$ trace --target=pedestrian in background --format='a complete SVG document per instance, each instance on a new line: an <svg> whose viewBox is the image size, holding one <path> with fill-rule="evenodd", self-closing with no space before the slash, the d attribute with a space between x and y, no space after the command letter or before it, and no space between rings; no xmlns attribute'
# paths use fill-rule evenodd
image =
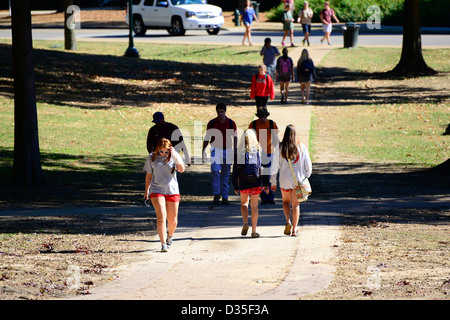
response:
<svg viewBox="0 0 450 320"><path fill-rule="evenodd" d="M297 77L301 87L301 91L302 103L309 104L310 96L310 87L313 80L317 78L316 68L315 68L313 60L310 58L309 53L307 49L303 49L300 57L297 64Z"/></svg>
<svg viewBox="0 0 450 320"><path fill-rule="evenodd" d="M340 22L339 21L335 14L334 10L330 8L330 4L327 0L324 4L324 9L321 11L320 16L324 33L324 37L321 40L321 44L323 44L323 40L327 40L328 45L332 45L330 37L332 30L332 19L333 19L338 23Z"/></svg>
<svg viewBox="0 0 450 320"><path fill-rule="evenodd" d="M291 47L295 47L294 42L293 44L294 28L294 23L293 25L294 20L292 14L291 8L289 3L285 3L285 10L282 17L284 34L282 40L282 46L286 46L284 42L289 32Z"/></svg>
<svg viewBox="0 0 450 320"><path fill-rule="evenodd" d="M273 81L271 76L267 74L266 65L258 65L258 72L252 78L250 97L251 99L255 99L256 105L257 108L262 107L267 107L269 97L272 101L275 97L275 91Z"/></svg>
<svg viewBox="0 0 450 320"><path fill-rule="evenodd" d="M305 45L305 41L309 47L310 46L309 37L311 30L311 24L313 16L313 12L309 5L308 1L304 1L303 6L303 8L299 10L299 12L297 22L302 24L302 29L304 33L304 38L302 41L303 45Z"/></svg>
<svg viewBox="0 0 450 320"><path fill-rule="evenodd" d="M161 112L155 112L153 115L153 122L156 124L150 128L147 135L147 150L150 155L155 149L157 144L161 138L165 138L169 140L174 148L178 153L182 151L185 157L185 163L189 166L191 163L190 156L181 131L175 124L165 121L164 114Z"/></svg>
<svg viewBox="0 0 450 320"><path fill-rule="evenodd" d="M268 118L270 114L265 106L257 109L256 115L258 118L250 123L248 128L256 131L256 135L259 142L262 148L262 166L264 175L270 175L271 166L273 157L277 151L275 148L279 146L278 128L276 122ZM271 204L275 204L274 197L274 193L269 189L267 193L264 192L260 194L261 200L261 205ZM270 188L270 183L268 185Z"/></svg>
<svg viewBox="0 0 450 320"><path fill-rule="evenodd" d="M281 104L286 103L288 98L289 92L289 88L290 82L295 79L294 67L292 59L288 55L288 48L282 49L283 55L277 59L276 75L276 79L279 81L280 85L281 100Z"/></svg>
<svg viewBox="0 0 450 320"><path fill-rule="evenodd" d="M233 162L233 149L236 150L237 143L236 130L237 130L236 123L231 119L226 116L227 106L223 103L218 103L216 106L217 117L209 121L203 143L202 152L203 159L206 158L205 150L209 143L211 146L210 150L211 160L212 191L214 196L213 201L216 205L220 203L220 199L222 196L222 204L227 205L229 204L228 196L229 190L229 180L231 165Z"/></svg>
<svg viewBox="0 0 450 320"><path fill-rule="evenodd" d="M173 148L170 140L163 138L159 140L155 149L147 158L144 167L144 171L146 171L144 200L150 199L156 213L157 219L157 231L160 239L162 252L167 252L173 241L172 238L176 229L178 221L178 211L180 199L180 195L177 178L177 171L183 174L185 166L180 155Z"/></svg>
<svg viewBox="0 0 450 320"><path fill-rule="evenodd" d="M267 72L271 77L274 82L275 82L276 76L276 58L281 55L280 54L279 50L274 46L271 45L271 39L267 37L264 41L264 45L260 51L260 55L263 56L263 64L266 66Z"/></svg>
<svg viewBox="0 0 450 320"><path fill-rule="evenodd" d="M248 40L248 42L250 46L252 45L251 38L251 29L253 22L253 20L256 20L259 24L259 21L256 15L256 13L254 9L250 0L248 0L245 7L243 9L241 13L241 23L242 21L245 27L245 31L244 36L242 41L242 45L246 45L245 44L246 37Z"/></svg>

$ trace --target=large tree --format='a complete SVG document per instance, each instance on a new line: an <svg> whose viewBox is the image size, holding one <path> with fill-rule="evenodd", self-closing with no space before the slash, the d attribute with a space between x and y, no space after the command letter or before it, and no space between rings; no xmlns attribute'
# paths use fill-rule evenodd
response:
<svg viewBox="0 0 450 320"><path fill-rule="evenodd" d="M31 16L30 0L11 0L12 18L12 41L13 63L14 87L14 154L13 171L11 180L12 186L29 187L39 187L47 184L42 171L39 145L37 113L35 91L35 75L32 57L33 50L32 39Z"/></svg>
<svg viewBox="0 0 450 320"><path fill-rule="evenodd" d="M392 71L393 73L401 75L433 74L437 73L425 63L422 53L421 37L420 28L420 15L419 0L405 0L404 6L403 27L403 36L402 51L400 60L396 67Z"/></svg>
<svg viewBox="0 0 450 320"><path fill-rule="evenodd" d="M75 22L75 18L77 14L73 9L73 0L63 0L64 10L64 25L65 47L66 50L77 50L75 29L76 25Z"/></svg>

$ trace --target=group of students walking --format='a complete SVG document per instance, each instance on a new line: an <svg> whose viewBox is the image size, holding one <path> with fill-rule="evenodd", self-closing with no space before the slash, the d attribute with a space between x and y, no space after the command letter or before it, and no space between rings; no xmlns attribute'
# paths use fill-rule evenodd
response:
<svg viewBox="0 0 450 320"><path fill-rule="evenodd" d="M285 40L289 34L291 48L295 47L294 42L294 22L295 20L293 16L294 6L294 0L281 0L284 4L284 11L281 20L283 24L283 30L284 32L281 44L285 47ZM339 21L333 9L330 8L330 4L327 0L324 4L324 8L320 12L320 18L324 35L320 41L322 45L326 39L329 46L332 44L330 38L332 30L332 19L339 23ZM311 24L314 13L310 7L308 1L304 1L303 6L298 13L297 23L301 23L304 36L302 41L303 45L310 45L309 36L311 32ZM244 24L245 28L245 33L241 44L245 45L245 40L248 40L249 45L252 45L251 38L251 29L254 20L260 23L250 0L247 0L245 6L241 11L241 20Z"/></svg>
<svg viewBox="0 0 450 320"><path fill-rule="evenodd" d="M278 181L282 198L282 206L286 221L283 231L285 235L297 236L300 213L300 203L296 195L296 182L309 178L313 169L307 147L301 143L295 126L291 124L286 127L280 142L278 125L269 117L268 101L275 98L275 81L280 83L281 103L287 103L288 99L290 82L295 80L294 62L288 55L288 49L284 48L281 55L276 47L272 46L270 38L266 38L260 53L263 58L263 64L259 65L258 72L252 78L250 98L255 100L258 119L252 121L239 137L236 123L226 116L227 106L223 103L217 103L216 108L217 116L208 122L202 148L202 157L206 158L206 147L210 145L211 174L213 201L214 205L228 205L230 178L236 194L240 196L240 205L243 222L241 235L246 237L251 226L251 238L258 238L257 226L260 205L273 205ZM164 115L159 111L153 115L154 126L148 131L147 146L149 154L143 167L146 174L144 199L151 202L156 212L158 233L162 252L167 252L173 242L173 236L178 223L178 210L181 197L176 173L183 173L186 165L190 165L190 157L181 133L176 125L164 121ZM315 67L307 49L303 49L302 53L297 63L297 78L300 83L302 102L309 103L310 95L310 84L316 77ZM179 150L184 152L186 163L180 155Z"/></svg>
<svg viewBox="0 0 450 320"><path fill-rule="evenodd" d="M289 86L291 82L295 80L295 70L292 58L288 56L288 48L283 48L281 56L277 47L271 45L271 38L266 38L265 43L260 53L263 58L263 64L259 65L257 72L252 78L250 94L250 98L255 100L257 108L267 106L269 99L274 101L275 95L275 82L279 82L280 86L281 103L284 104L288 103L289 91ZM300 57L297 62L297 78L300 84L302 103L310 104L310 87L313 80L317 78L316 69L307 49L303 49Z"/></svg>
<svg viewBox="0 0 450 320"><path fill-rule="evenodd" d="M301 181L311 175L312 165L307 147L301 143L295 126L291 124L286 127L280 143L278 135L279 130L274 120L268 119L270 114L265 106L258 108L256 114L258 119L251 122L239 138L235 122L226 116L226 105L220 102L216 107L217 117L209 121L204 139L202 152L205 157L206 146L210 143L212 183L215 204L219 204L222 197L222 204L229 205L228 198L230 173L235 193L240 196L240 205L243 222L241 235L246 236L251 225L251 238L257 238L261 235L257 232L259 197L262 204L275 204L274 197L278 180L282 197L282 206L286 221L283 234L297 236L300 213L299 202L296 195L296 181ZM144 200L150 200L155 210L157 219L157 230L161 245L161 252L167 252L173 242L173 238L178 222L178 210L181 197L176 174L185 172L185 164L170 140L173 136L177 136L179 141L179 134L174 135L172 130L179 130L176 126L164 121L163 115L158 111L154 116L155 126L149 130L148 141L152 141L152 137L155 133L155 127L161 132L165 130L165 137L161 137L151 149L144 166L146 174ZM171 127L170 131L162 129Z"/></svg>

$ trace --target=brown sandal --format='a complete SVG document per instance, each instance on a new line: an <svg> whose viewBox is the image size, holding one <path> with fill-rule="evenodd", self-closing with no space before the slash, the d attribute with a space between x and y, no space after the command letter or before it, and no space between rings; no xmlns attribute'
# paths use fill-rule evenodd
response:
<svg viewBox="0 0 450 320"><path fill-rule="evenodd" d="M291 233L291 231L292 225L288 223L286 223L284 231L285 236L286 235L290 235Z"/></svg>
<svg viewBox="0 0 450 320"><path fill-rule="evenodd" d="M248 224L244 224L244 225L241 231L241 235L243 236L247 235L248 229L249 229L249 225Z"/></svg>

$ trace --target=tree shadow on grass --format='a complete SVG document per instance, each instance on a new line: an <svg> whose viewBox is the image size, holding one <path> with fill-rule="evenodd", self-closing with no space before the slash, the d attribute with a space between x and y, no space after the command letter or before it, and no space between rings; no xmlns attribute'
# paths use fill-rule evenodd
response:
<svg viewBox="0 0 450 320"><path fill-rule="evenodd" d="M416 82L400 81L405 79L386 72L358 72L344 68L338 67L323 67L318 72L318 79L315 88L315 98L314 105L321 106L339 106L362 105L392 104L413 103L441 103L448 100L450 96L447 86L437 87L433 87L425 80L418 83ZM448 73L441 73L435 76L445 78ZM369 80L381 80L379 81L371 81Z"/></svg>
<svg viewBox="0 0 450 320"><path fill-rule="evenodd" d="M334 162L332 163L324 163L314 164L313 173L311 177L311 183L313 187L315 196L331 199L338 198L369 199L392 198L403 198L426 197L433 198L436 196L446 196L450 193L449 172L441 172L435 175L431 174L429 170L404 170L402 164L382 164L361 162L349 163L342 163Z"/></svg>
<svg viewBox="0 0 450 320"><path fill-rule="evenodd" d="M132 106L137 107L147 107L153 103L190 103L212 105L225 100L230 105L238 105L247 101L251 78L256 68L250 65L244 66L219 64L189 63L159 60L132 59L118 56L74 53L50 50L34 49L34 60L36 76L36 100L50 104L74 106L97 109ZM12 64L11 45L0 44L0 54L3 58L0 62L0 86L3 95L13 99Z"/></svg>
<svg viewBox="0 0 450 320"><path fill-rule="evenodd" d="M133 206L143 206L143 201L145 182L145 173L142 168L146 159L138 156L125 155L82 156L41 152L41 162L44 169L44 175L49 183L48 187L38 190L33 189L25 190L9 186L9 181L11 177L12 168L13 150L0 149L0 207L18 208L25 207L39 208L97 206L108 207ZM210 195L210 171L200 172L189 169L178 175L179 186L182 194L187 199ZM80 164L90 165L85 169L80 169Z"/></svg>

